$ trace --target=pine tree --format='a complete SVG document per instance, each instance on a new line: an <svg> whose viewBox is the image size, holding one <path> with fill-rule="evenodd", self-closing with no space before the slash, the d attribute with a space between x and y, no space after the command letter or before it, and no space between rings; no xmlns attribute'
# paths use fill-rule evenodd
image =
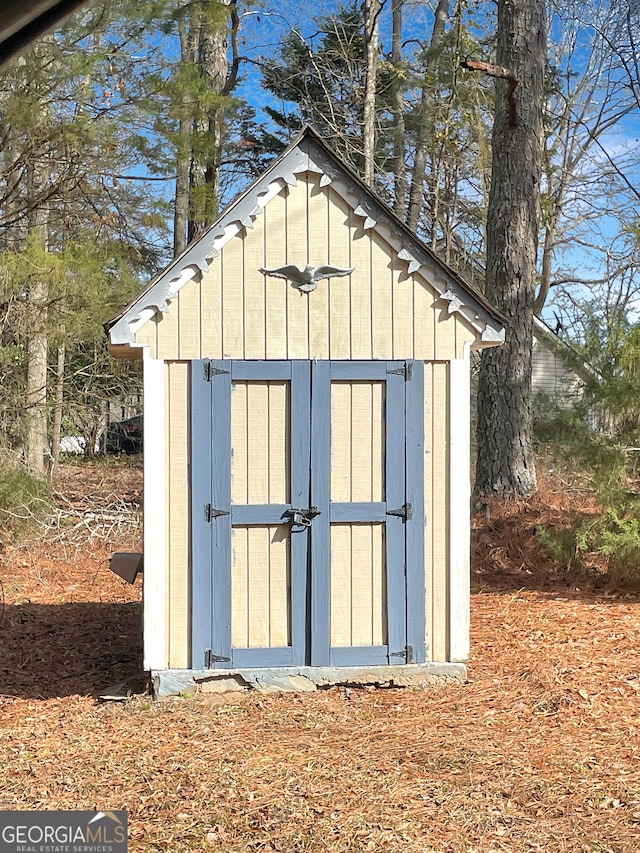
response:
<svg viewBox="0 0 640 853"><path fill-rule="evenodd" d="M536 487L531 428L531 371L533 308L536 284L536 255L538 236L545 67L547 62L545 4L540 0L499 0L498 11L496 66L486 69L497 77L493 143L493 164L487 228L486 296L507 317L505 345L483 351L478 386L478 401L476 490L480 494L504 497L530 494Z"/></svg>

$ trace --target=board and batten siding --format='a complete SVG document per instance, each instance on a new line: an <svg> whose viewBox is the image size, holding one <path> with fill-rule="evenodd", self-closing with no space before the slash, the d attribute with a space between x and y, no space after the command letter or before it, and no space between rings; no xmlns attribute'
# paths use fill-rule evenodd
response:
<svg viewBox="0 0 640 853"><path fill-rule="evenodd" d="M425 412L424 435L426 632L427 660L447 661L450 628L448 576L450 537L449 504L449 380L450 366L448 362L425 363ZM189 533L191 527L189 493L189 362L165 362L166 425L166 551L168 563L168 661L171 668L191 667L189 623L190 606ZM372 608L368 615L352 613L346 596L334 611L333 641L337 643L385 642L383 625L372 616L384 612L382 568L382 531L375 524L355 532L347 524L332 533L334 556L341 555L332 568L334 580L344 585L353 581L370 584ZM274 609L265 625L250 624L251 601L256 592L237 584L234 604L235 646L240 647L267 640L266 645L287 644L283 600L289 565L287 540L274 529L262 540L250 543L248 532L234 531L234 578L248 578L245 554L265 552L260 564L264 577L252 576L251 582L271 587ZM335 419L371 408L370 441L366 445L367 454L383 454L377 443L382 424L376 424L376 387L357 389L366 400L353 400L339 412L336 399ZM274 469L274 460L282 461L283 449L280 442L268 441L253 455L264 474L251 488L282 489L265 473ZM336 500L352 484L376 498L382 486L376 478L376 466L371 467L371 476L352 481L350 477L332 484ZM233 487L236 499L241 499L249 484L246 474L252 462L239 457L233 464L237 469ZM347 453L350 442L345 421L341 442L336 443L334 454ZM274 382L273 400L264 403L277 410L282 409L281 390ZM362 556L365 552L373 555L371 571L362 579ZM243 411L242 387L234 405L239 420ZM353 393L345 388L341 393Z"/></svg>
<svg viewBox="0 0 640 853"><path fill-rule="evenodd" d="M386 594L384 525L377 523L331 524L330 540L331 590L330 612L331 616L330 645L335 646L362 646L386 644ZM331 388L331 433L330 498L332 502L375 502L385 500L385 397L383 383L375 381L335 381Z"/></svg>
<svg viewBox="0 0 640 853"><path fill-rule="evenodd" d="M136 344L149 346L150 357L177 360L205 358L264 359L418 359L426 361L462 358L465 344L476 340L476 332L457 314L450 315L446 304L419 271L408 275L406 262L399 260L393 248L373 229L363 229L363 223L332 186L320 187L318 175L307 173L300 176L296 186L285 188L266 205L252 228L244 229L224 246L207 271L183 286L167 311L146 322L136 333ZM318 266L327 263L356 270L349 276L320 281L315 291L303 294L285 280L260 274L259 267L274 268L290 263L302 267L308 263Z"/></svg>
<svg viewBox="0 0 640 853"><path fill-rule="evenodd" d="M291 403L288 382L271 380L266 382L235 381L232 386L231 415L231 499L234 505L290 503L290 426ZM291 617L287 594L291 585L290 528L288 524L263 527L234 526L232 530L232 646L236 648L289 646L291 640Z"/></svg>
<svg viewBox="0 0 640 853"><path fill-rule="evenodd" d="M166 449L165 466L166 488L166 538L165 549L168 565L168 611L167 616L168 658L169 668L187 668L191 665L190 656L190 619L191 613L189 561L190 557L190 471L189 410L190 364L186 362L165 362L165 421Z"/></svg>

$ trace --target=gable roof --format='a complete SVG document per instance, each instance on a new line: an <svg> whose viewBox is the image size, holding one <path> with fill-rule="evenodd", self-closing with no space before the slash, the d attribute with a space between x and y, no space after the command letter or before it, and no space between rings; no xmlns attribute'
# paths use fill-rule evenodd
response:
<svg viewBox="0 0 640 853"><path fill-rule="evenodd" d="M53 28L69 15L81 7L88 4L88 0L2 0L0 7L0 67L10 60L13 56L27 47L29 43Z"/></svg>
<svg viewBox="0 0 640 853"><path fill-rule="evenodd" d="M272 198L279 194L286 185L296 185L298 173L312 172L320 175L320 186L331 185L362 221L363 230L375 228L392 246L400 260L406 262L408 275L424 269L429 283L447 306L448 314L458 313L469 323L486 345L496 345L504 340L504 317L417 237L410 230L372 190L335 155L312 129L307 127L276 161L234 202L222 214L198 240L194 242L163 271L121 312L105 324L112 345L133 345L137 330L159 312L166 313L182 286L199 274L207 271L210 263L225 245L245 228L250 228Z"/></svg>

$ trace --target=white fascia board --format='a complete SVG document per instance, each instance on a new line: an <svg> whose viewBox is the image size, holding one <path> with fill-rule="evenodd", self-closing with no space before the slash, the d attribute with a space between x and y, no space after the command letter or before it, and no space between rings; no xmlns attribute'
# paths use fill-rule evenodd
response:
<svg viewBox="0 0 640 853"><path fill-rule="evenodd" d="M470 559L471 537L470 506L471 466L470 449L471 443L470 424L471 420L470 411L470 346L465 342L463 358L449 360L449 397L450 401L449 432L449 567L450 574L449 591L449 661L464 661L468 659L470 648Z"/></svg>
<svg viewBox="0 0 640 853"><path fill-rule="evenodd" d="M165 467L166 461L165 416L165 361L151 358L146 347L143 356L144 402L143 440L144 444L143 465L144 480L143 489L143 539L144 561L143 584L143 628L144 670L148 671L168 668L168 573L166 549L166 535L167 523Z"/></svg>

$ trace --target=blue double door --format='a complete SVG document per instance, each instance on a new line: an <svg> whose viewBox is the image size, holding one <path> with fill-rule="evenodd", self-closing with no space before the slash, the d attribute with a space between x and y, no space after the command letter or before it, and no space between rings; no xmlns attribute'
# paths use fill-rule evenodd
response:
<svg viewBox="0 0 640 853"><path fill-rule="evenodd" d="M423 366L420 362L344 361L220 361L193 362L191 383L192 581L192 668L379 665L421 662L425 660L423 442Z"/></svg>

